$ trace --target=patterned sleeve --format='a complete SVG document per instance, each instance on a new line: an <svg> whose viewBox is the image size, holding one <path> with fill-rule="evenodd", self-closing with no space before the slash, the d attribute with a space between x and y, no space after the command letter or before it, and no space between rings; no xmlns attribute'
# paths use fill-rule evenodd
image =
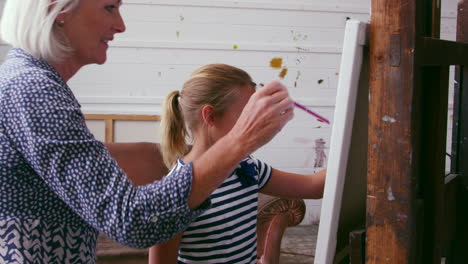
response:
<svg viewBox="0 0 468 264"><path fill-rule="evenodd" d="M7 112L4 118L10 139L35 171L47 184L53 192L90 225L118 242L131 247L145 248L168 239L181 231L210 206L210 200L205 201L197 210L190 210L187 202L192 182L192 164L186 164L184 168L167 176L161 181L135 188L101 142L95 139L86 126L80 106L69 89L51 78L39 76L31 79L22 85L25 89L17 90L9 103L14 110Z"/></svg>
<svg viewBox="0 0 468 264"><path fill-rule="evenodd" d="M272 167L266 163L253 157L254 156L250 156L251 159L253 160L257 167L259 180L258 179L259 185L259 189L261 189L267 184L270 179L272 172Z"/></svg>

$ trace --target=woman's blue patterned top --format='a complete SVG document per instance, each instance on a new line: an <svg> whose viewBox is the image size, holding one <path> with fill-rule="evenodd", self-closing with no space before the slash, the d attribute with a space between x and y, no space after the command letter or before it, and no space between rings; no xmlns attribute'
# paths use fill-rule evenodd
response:
<svg viewBox="0 0 468 264"><path fill-rule="evenodd" d="M13 47L0 67L0 263L95 263L96 240L98 232L102 232L118 242L131 247L144 248L168 239L186 228L188 224L210 206L210 200L205 201L197 210L190 210L187 203L192 183L192 164L187 164L184 169L167 176L161 181L138 187L133 186L102 143L94 138L87 128L80 106L70 89L54 68L46 62L35 58L23 50Z"/></svg>

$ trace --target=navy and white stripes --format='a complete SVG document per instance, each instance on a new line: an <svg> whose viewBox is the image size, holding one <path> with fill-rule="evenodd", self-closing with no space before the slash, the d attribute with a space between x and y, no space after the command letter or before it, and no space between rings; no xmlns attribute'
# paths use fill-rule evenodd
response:
<svg viewBox="0 0 468 264"><path fill-rule="evenodd" d="M211 195L212 207L193 222L189 226L183 234L179 251L178 263L256 263L256 228L257 214L258 192L270 179L271 171L271 167L264 163L256 159L250 157L241 163L241 166L231 174L217 190ZM251 177L253 181L247 180L253 184L247 186L244 184L242 178ZM184 164L180 159L174 170L176 170ZM251 165L254 173L251 174L247 164Z"/></svg>

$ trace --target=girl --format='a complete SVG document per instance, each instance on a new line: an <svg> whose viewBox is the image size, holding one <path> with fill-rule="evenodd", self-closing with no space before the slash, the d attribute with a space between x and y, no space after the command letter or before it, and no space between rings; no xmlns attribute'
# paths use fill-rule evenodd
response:
<svg viewBox="0 0 468 264"><path fill-rule="evenodd" d="M212 207L190 224L185 231L166 243L155 246L150 249L150 263L176 263L176 258L178 263L256 263L256 221L258 192L276 196L294 198L321 198L325 180L325 171L310 175L295 174L274 169L265 163L249 155L240 163L238 167L211 196ZM235 67L223 64L211 64L197 69L185 83L181 92L175 90L165 98L161 122L162 148L165 164L175 172L206 151L219 139L228 133L234 125L248 100L255 91L255 84L246 72ZM185 143L188 137L192 138L191 148Z"/></svg>

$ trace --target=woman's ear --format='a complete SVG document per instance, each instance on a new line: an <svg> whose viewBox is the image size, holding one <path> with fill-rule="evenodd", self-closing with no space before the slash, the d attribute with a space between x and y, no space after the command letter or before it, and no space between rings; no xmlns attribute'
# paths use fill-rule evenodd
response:
<svg viewBox="0 0 468 264"><path fill-rule="evenodd" d="M65 13L61 13L63 14L59 14L55 19L55 24L60 27L62 27L65 23L67 16Z"/></svg>
<svg viewBox="0 0 468 264"><path fill-rule="evenodd" d="M214 107L211 105L204 105L201 110L202 120L203 118L203 123L209 126L213 126L214 124L215 119L214 115L215 115L214 111Z"/></svg>
<svg viewBox="0 0 468 264"><path fill-rule="evenodd" d="M73 10L65 12L62 11L67 8L68 4L65 8L64 6L63 8L59 14L55 17L55 24L61 26L62 26L70 21L74 11Z"/></svg>

